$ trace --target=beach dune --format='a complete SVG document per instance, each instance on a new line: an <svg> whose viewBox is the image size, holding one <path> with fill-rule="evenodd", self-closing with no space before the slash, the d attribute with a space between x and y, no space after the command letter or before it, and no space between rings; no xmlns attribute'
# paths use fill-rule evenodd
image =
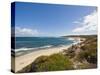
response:
<svg viewBox="0 0 100 75"><path fill-rule="evenodd" d="M68 46L63 46L51 48L43 49L35 51L32 52L21 56L15 57L12 56L12 64L15 66L12 66L12 70L16 72L20 71L22 69L33 62L37 57L44 55L51 55L52 54L61 52L65 49L69 48L71 45L66 45ZM15 63L15 64L14 65L14 63Z"/></svg>

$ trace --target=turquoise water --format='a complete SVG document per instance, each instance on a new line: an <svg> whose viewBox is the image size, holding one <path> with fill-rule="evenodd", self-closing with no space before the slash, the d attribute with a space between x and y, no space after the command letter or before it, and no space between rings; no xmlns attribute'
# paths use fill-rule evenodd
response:
<svg viewBox="0 0 100 75"><path fill-rule="evenodd" d="M15 47L16 47L15 51L28 50L34 50L44 48L57 47L55 46L69 45L71 44L75 41L71 40L67 39L69 38L55 37L16 37L16 41L15 45L16 43Z"/></svg>

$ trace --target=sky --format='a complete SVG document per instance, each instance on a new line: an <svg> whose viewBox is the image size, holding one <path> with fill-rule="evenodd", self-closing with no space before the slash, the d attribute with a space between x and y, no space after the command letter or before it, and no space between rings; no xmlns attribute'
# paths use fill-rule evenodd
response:
<svg viewBox="0 0 100 75"><path fill-rule="evenodd" d="M48 4L34 3L20 2L16 2L15 5L15 35L18 36L22 37L25 36L29 37L34 36L57 36L74 35L86 35L97 34L97 8L93 6L80 6L70 5Z"/></svg>

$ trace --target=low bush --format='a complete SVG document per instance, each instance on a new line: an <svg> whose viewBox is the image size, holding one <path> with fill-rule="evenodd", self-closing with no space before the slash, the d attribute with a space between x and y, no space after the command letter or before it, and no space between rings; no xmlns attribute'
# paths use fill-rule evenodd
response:
<svg viewBox="0 0 100 75"><path fill-rule="evenodd" d="M43 56L45 57L41 56L43 57L39 57L34 61L34 65L32 69L35 71L51 71L64 70L68 70L73 69L73 65L71 61L65 56L62 54L54 54L52 55L47 57Z"/></svg>

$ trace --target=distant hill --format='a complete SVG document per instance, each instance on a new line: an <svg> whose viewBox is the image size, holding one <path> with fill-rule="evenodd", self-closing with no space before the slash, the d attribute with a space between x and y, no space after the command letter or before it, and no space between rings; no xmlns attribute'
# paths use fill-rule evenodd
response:
<svg viewBox="0 0 100 75"><path fill-rule="evenodd" d="M69 36L65 35L67 36L60 36L63 37L85 37L86 38L91 36L92 37L97 37L97 35L67 35Z"/></svg>

